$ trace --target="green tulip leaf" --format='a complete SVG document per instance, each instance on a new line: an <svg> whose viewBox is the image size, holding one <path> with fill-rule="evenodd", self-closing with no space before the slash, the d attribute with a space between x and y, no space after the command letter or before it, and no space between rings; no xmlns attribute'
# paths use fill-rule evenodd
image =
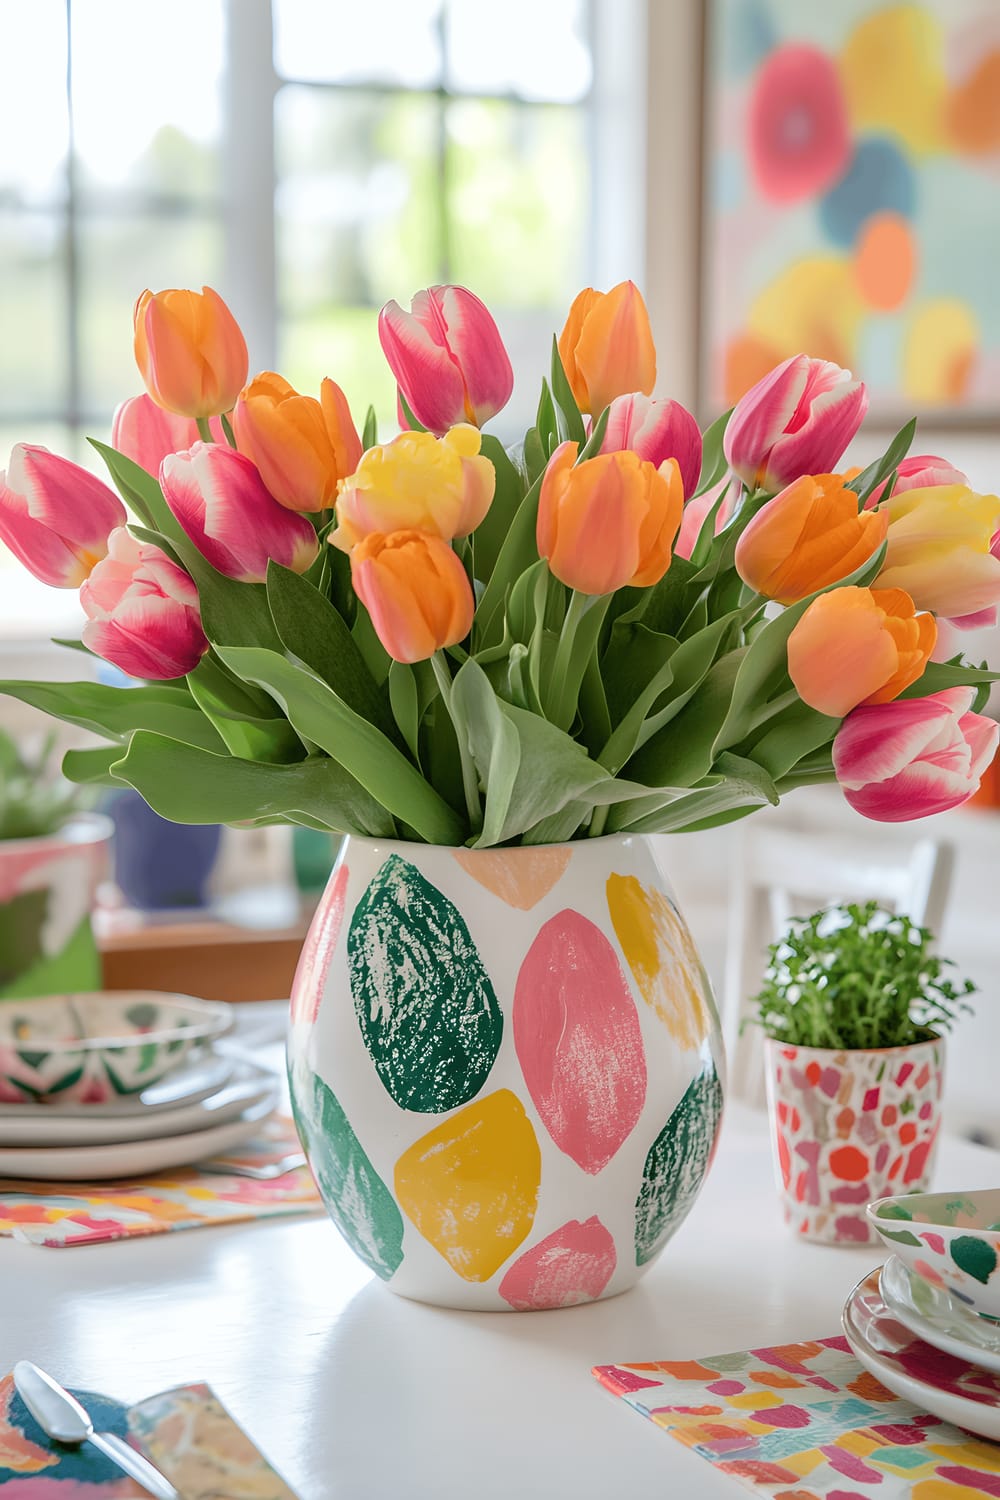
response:
<svg viewBox="0 0 1000 1500"><path fill-rule="evenodd" d="M305 579L272 561L268 567L267 596L276 630L286 651L300 660L333 689L348 706L391 738L401 743L396 725L387 703L371 675L346 623L333 604Z"/></svg>
<svg viewBox="0 0 1000 1500"><path fill-rule="evenodd" d="M909 452L916 432L917 421L914 417L896 434L885 453L854 478L847 483L845 487L854 491L859 497L859 501L864 501L880 483L887 479Z"/></svg>
<svg viewBox="0 0 1000 1500"><path fill-rule="evenodd" d="M272 651L250 648L228 648L218 651L224 662L239 676L266 689L282 705L297 733L322 749L349 772L386 809L418 832L419 837L431 843L460 844L466 835L464 822L424 778L410 759L381 733L377 728L352 710L336 692L306 667L293 663Z"/></svg>
<svg viewBox="0 0 1000 1500"><path fill-rule="evenodd" d="M223 743L218 733L193 700L185 684L159 683L123 688L92 682L33 682L9 680L0 683L0 691L45 713L108 739L125 741L133 730L145 729L164 734L182 742L221 752Z"/></svg>
<svg viewBox="0 0 1000 1500"><path fill-rule="evenodd" d="M322 755L290 765L270 765L211 753L144 730L133 735L126 754L111 767L117 780L133 786L159 815L179 823L240 823L304 821L295 814L302 813L312 826L320 826L335 832L390 837L395 832L391 817L340 764Z"/></svg>
<svg viewBox="0 0 1000 1500"><path fill-rule="evenodd" d="M583 445L586 440L586 432L584 422L564 368L558 347L558 340L554 335L552 344L551 365L551 391L557 407L557 418L561 413L559 424L561 437Z"/></svg>
<svg viewBox="0 0 1000 1500"><path fill-rule="evenodd" d="M485 585L491 579L501 548L524 496L525 486L521 476L500 441L491 434L483 434L480 452L493 464L496 477L494 497L486 516L471 535L475 578Z"/></svg>
<svg viewBox="0 0 1000 1500"><path fill-rule="evenodd" d="M111 772L111 765L122 758L122 750L119 744L86 749L65 751L61 764L62 772L66 779L77 784L108 786L122 785Z"/></svg>
<svg viewBox="0 0 1000 1500"><path fill-rule="evenodd" d="M732 414L732 407L718 418L706 429L702 439L702 465L695 496L700 496L719 482L725 474L728 466L723 449L723 443L725 432Z"/></svg>

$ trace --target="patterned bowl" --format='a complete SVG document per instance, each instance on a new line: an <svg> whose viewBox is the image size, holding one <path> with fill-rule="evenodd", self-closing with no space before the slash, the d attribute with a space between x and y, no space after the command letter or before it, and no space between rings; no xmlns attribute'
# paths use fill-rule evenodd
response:
<svg viewBox="0 0 1000 1500"><path fill-rule="evenodd" d="M917 1275L939 1287L944 1287L970 1309L980 1315L1000 1319L1000 1189L961 1193L925 1193L883 1198L870 1204L866 1210L869 1221L885 1244Z"/></svg>
<svg viewBox="0 0 1000 1500"><path fill-rule="evenodd" d="M154 991L120 991L41 997L0 1002L0 1103L64 1101L101 1104L140 1092L175 1068L197 1044L207 1042L228 1030L232 1024L231 1008L225 1004Z"/></svg>

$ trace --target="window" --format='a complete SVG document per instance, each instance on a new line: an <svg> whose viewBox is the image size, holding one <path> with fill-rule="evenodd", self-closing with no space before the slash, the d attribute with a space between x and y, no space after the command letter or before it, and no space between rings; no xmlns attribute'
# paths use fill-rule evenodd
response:
<svg viewBox="0 0 1000 1500"><path fill-rule="evenodd" d="M514 403L497 426L509 438L529 424L552 335L578 287L642 271L600 245L621 238L622 213L591 190L602 58L620 53L620 26L635 0L504 0L367 0L355 6L305 0L33 0L2 8L0 40L7 61L0 111L0 466L16 440L39 442L101 470L83 438L108 435L114 405L141 388L131 357L131 304L142 287L213 284L226 296L247 333L253 370L277 365L301 390L312 391L327 373L344 385L359 423L372 400L386 432L395 419L394 388L375 334L378 306L437 281L462 281L482 295L499 320L518 376ZM45 589L0 555L0 634L66 632L79 618L74 595ZM627 211L633 206L620 157L607 166ZM594 46L600 27L616 29L614 44Z"/></svg>

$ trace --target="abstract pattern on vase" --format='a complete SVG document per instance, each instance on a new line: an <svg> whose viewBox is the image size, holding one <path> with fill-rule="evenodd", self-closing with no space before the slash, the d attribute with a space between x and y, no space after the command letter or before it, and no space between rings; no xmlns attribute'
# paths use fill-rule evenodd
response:
<svg viewBox="0 0 1000 1500"><path fill-rule="evenodd" d="M349 872L346 862L340 862L321 898L302 949L293 980L291 992L290 1019L293 1024L304 1021L314 1025L326 983L326 979L339 938L344 915Z"/></svg>
<svg viewBox="0 0 1000 1500"><path fill-rule="evenodd" d="M473 850L464 848L453 851L455 859L472 878L512 908L526 911L532 908L559 882L569 863L571 851L568 846L535 848L524 846L498 850L491 849Z"/></svg>
<svg viewBox="0 0 1000 1500"><path fill-rule="evenodd" d="M359 1258L384 1280L391 1278L403 1259L403 1221L391 1193L372 1166L332 1091L319 1077L312 1075L309 1089L292 1090L296 1124L320 1191L338 1228Z"/></svg>
<svg viewBox="0 0 1000 1500"><path fill-rule="evenodd" d="M765 1045L775 1164L786 1222L804 1237L834 1243L870 1244L876 1237L864 1214L867 1203L889 1194L922 1190L929 1178L938 1137L943 1076L943 1044L939 1038L906 1047L867 1052L795 1047L768 1039Z"/></svg>
<svg viewBox="0 0 1000 1500"><path fill-rule="evenodd" d="M645 888L635 877L611 874L606 889L609 912L620 945L644 1000L662 1020L682 1048L698 1048L709 1034L712 1020L705 996L705 979L691 935L681 916L662 892Z"/></svg>
<svg viewBox="0 0 1000 1500"><path fill-rule="evenodd" d="M498 1288L501 1297L517 1310L564 1307L600 1298L616 1268L617 1258L613 1237L596 1215L584 1222L574 1220L563 1225L520 1256L505 1274Z"/></svg>
<svg viewBox="0 0 1000 1500"><path fill-rule="evenodd" d="M313 1126L317 1080L348 1109L350 1125L333 1110L329 1134L348 1139L401 1215L381 1272L399 1294L446 1305L495 1309L559 1307L618 1293L635 1282L687 1214L710 1164L721 1112L719 1029L711 991L688 933L646 839L614 836L573 845L466 850L351 837L343 847L352 881L335 871L317 920L329 926L312 949L324 962L301 964L289 1037L289 1080L306 1147L332 1218L359 1249L343 1222L345 1189L322 1165L324 1128Z"/></svg>
<svg viewBox="0 0 1000 1500"><path fill-rule="evenodd" d="M89 919L97 849L104 846L66 843L55 837L14 843L9 849L0 844L0 999L98 989L102 980L100 962Z"/></svg>
<svg viewBox="0 0 1000 1500"><path fill-rule="evenodd" d="M608 1390L720 1471L760 1496L778 1500L952 1500L988 1500L1000 1491L1000 1468L995 1447L919 1410L881 1385L856 1359L843 1336L703 1358L598 1366L592 1372Z"/></svg>
<svg viewBox="0 0 1000 1500"><path fill-rule="evenodd" d="M504 1020L489 977L467 927L456 907L410 863L390 854L360 900L351 921L347 946L353 1002L364 1040L382 1084L400 1108L427 1113L442 1113L472 1100L488 1078L501 1043Z"/></svg>
<svg viewBox="0 0 1000 1500"><path fill-rule="evenodd" d="M575 911L563 910L544 924L519 969L514 997L513 1024L515 1048L531 1099L554 1143L588 1173L597 1174L609 1163L636 1125L645 1103L647 1076L642 1035L634 1000L610 942L595 924Z"/></svg>
<svg viewBox="0 0 1000 1500"><path fill-rule="evenodd" d="M536 1212L541 1176L541 1154L533 1128L515 1094L502 1089L466 1106L430 1131L399 1157L394 1174L396 1196L404 1212L421 1234L465 1281L486 1282L531 1232Z"/></svg>
<svg viewBox="0 0 1000 1500"><path fill-rule="evenodd" d="M704 1069L689 1086L680 1102L649 1150L644 1167L642 1185L636 1202L635 1253L637 1265L645 1264L657 1254L688 1213L707 1173L714 1155L722 1113L723 1098L721 1083L710 1057Z"/></svg>

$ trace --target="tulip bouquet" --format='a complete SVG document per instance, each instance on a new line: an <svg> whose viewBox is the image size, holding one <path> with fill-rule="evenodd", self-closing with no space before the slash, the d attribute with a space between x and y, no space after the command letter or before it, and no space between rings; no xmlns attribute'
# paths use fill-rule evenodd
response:
<svg viewBox="0 0 1000 1500"><path fill-rule="evenodd" d="M134 786L160 814L181 822L296 823L315 828L454 845L541 844L613 833L695 830L737 818L801 785L838 780L852 806L874 819L908 820L956 805L974 793L1000 731L980 710L994 674L956 658L933 661L938 619L980 624L1000 602L1000 498L972 493L963 475L935 456L908 458L912 422L867 470L835 472L868 407L865 386L835 365L802 355L785 361L704 432L678 402L653 398L656 355L642 296L631 282L577 296L554 348L532 429L512 448L482 430L510 398L512 370L494 319L463 287L434 287L380 313L379 338L398 385L400 434L380 443L371 408L359 433L341 388L326 378L316 400L269 371L249 380L246 344L228 308L212 290L145 292L135 307L135 354L147 391L118 408L110 445L95 442L118 492L46 449L18 444L0 481L0 537L44 582L80 588L83 647L140 680L130 692L93 682L2 683L2 690L102 736L107 744L66 754L71 780Z"/></svg>

